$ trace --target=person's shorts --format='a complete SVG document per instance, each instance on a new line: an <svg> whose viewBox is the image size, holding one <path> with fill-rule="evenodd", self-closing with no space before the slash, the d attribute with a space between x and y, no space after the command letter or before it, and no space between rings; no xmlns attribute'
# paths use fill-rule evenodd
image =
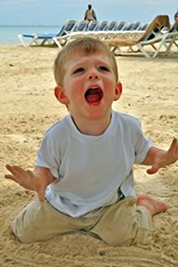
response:
<svg viewBox="0 0 178 267"><path fill-rule="evenodd" d="M128 246L135 244L149 244L151 237L151 216L143 209L136 206L136 199L133 197L129 197L105 208L100 215L88 218L73 218L58 211L51 206L46 200L42 203L37 199L27 205L15 219L12 223L12 229L15 235L23 242L27 243L46 240L61 234L70 233L78 231L84 232L94 236L102 240L108 244L117 246L122 245Z"/></svg>

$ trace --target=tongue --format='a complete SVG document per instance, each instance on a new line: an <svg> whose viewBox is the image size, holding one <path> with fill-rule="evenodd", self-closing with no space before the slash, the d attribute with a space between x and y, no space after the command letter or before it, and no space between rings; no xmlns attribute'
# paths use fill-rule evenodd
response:
<svg viewBox="0 0 178 267"><path fill-rule="evenodd" d="M98 102L100 101L100 95L95 93L91 94L88 94L87 96L87 100L89 103Z"/></svg>

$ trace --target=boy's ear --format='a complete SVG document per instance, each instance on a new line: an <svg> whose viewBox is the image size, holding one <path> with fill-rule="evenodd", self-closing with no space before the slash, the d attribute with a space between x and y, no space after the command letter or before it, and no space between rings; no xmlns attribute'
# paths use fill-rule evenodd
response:
<svg viewBox="0 0 178 267"><path fill-rule="evenodd" d="M58 101L61 103L66 105L69 104L69 101L65 93L63 86L58 86L54 88L54 94Z"/></svg>
<svg viewBox="0 0 178 267"><path fill-rule="evenodd" d="M123 87L122 88L122 84L120 81L116 84L115 93L114 101L118 100L120 97L121 96Z"/></svg>

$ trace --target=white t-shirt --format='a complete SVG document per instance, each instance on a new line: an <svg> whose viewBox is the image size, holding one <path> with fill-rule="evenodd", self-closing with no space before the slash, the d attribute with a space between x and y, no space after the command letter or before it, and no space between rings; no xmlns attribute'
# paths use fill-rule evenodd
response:
<svg viewBox="0 0 178 267"><path fill-rule="evenodd" d="M118 202L118 189L121 190L125 197L134 195L134 179L132 169L134 163L140 164L144 160L152 143L143 136L139 120L131 116L113 111L110 124L107 129L102 135L98 136L85 135L79 132L74 123L70 115L67 116L62 120L53 125L45 134L43 141L38 153L36 164L38 166L49 168L51 172L56 179L53 183L49 185L46 191L46 197L53 207L60 211L73 217L88 216L87 214L101 207Z"/></svg>

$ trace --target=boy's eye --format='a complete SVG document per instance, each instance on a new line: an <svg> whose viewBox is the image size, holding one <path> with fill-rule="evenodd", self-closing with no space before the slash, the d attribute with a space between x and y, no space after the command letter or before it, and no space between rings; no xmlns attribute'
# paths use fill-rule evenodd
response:
<svg viewBox="0 0 178 267"><path fill-rule="evenodd" d="M109 71L109 69L105 66L99 66L98 69L100 71Z"/></svg>
<svg viewBox="0 0 178 267"><path fill-rule="evenodd" d="M83 72L84 70L84 68L80 67L82 68L77 68L74 72L74 74L77 73Z"/></svg>

